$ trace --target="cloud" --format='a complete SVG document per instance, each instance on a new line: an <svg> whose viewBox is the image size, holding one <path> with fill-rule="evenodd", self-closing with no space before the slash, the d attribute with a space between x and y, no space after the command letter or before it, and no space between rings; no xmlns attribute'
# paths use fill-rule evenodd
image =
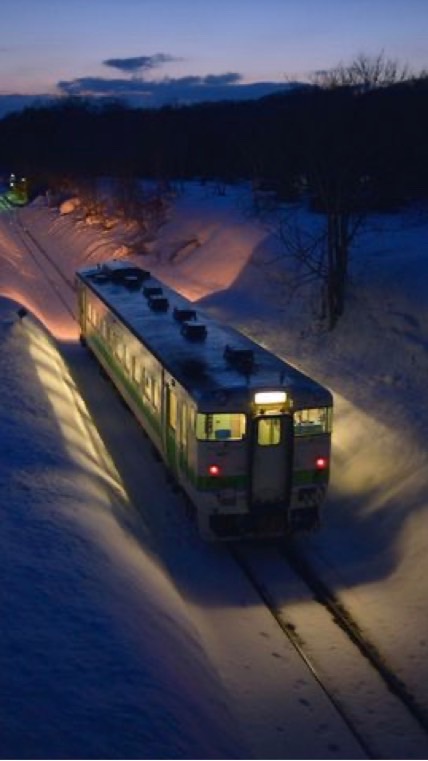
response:
<svg viewBox="0 0 428 761"><path fill-rule="evenodd" d="M220 74L213 74L202 76L189 76L178 78L166 78L156 81L149 81L141 77L119 78L86 77L58 82L57 87L60 97L81 97L89 101L100 102L111 100L120 100L128 106L136 108L158 108L168 105L190 105L202 102L255 99L278 92L283 92L294 87L297 83L259 82L251 84L242 83L242 76L235 72ZM46 105L58 101L58 96L40 95L27 96L17 95L0 96L0 119L8 113L21 110L27 106Z"/></svg>
<svg viewBox="0 0 428 761"><path fill-rule="evenodd" d="M101 95L114 97L121 96L142 95L142 96L162 94L167 98L171 95L176 98L178 92L182 92L183 96L191 94L193 90L198 93L199 100L204 93L224 90L239 83L243 77L237 73L230 72L221 75L189 76L178 78L165 78L161 80L150 81L143 78L121 79L123 78L110 79L99 77L85 77L67 81L58 81L57 86L62 93L72 96L88 97Z"/></svg>
<svg viewBox="0 0 428 761"><path fill-rule="evenodd" d="M139 94L141 95L145 93L145 81L141 79L107 79L99 77L85 77L67 81L61 81L56 84L62 94L78 97L106 96L115 97Z"/></svg>
<svg viewBox="0 0 428 761"><path fill-rule="evenodd" d="M189 76L178 78L166 78L155 81L149 81L142 78L122 79L108 79L96 77L88 77L67 81L60 81L57 86L63 95L89 98L93 97L123 98L131 105L137 107L159 107L169 104L191 104L204 101L233 100L253 99L268 94L286 89L290 85L270 82L262 82L251 84L243 84L241 74L234 72L216 75L196 76Z"/></svg>
<svg viewBox="0 0 428 761"><path fill-rule="evenodd" d="M121 71L133 74L153 69L158 67L163 64L180 60L167 54L158 53L150 56L145 56L122 58L113 58L103 61L104 65L118 69Z"/></svg>

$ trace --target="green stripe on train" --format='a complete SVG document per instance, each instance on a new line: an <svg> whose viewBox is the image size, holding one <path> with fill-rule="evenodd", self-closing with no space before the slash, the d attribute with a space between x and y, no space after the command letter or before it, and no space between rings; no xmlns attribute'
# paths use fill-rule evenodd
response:
<svg viewBox="0 0 428 761"><path fill-rule="evenodd" d="M298 486L310 484L322 484L328 482L329 474L329 470L303 470L299 471L293 471L293 486Z"/></svg>
<svg viewBox="0 0 428 761"><path fill-rule="evenodd" d="M247 475L225 476L208 476L199 476L196 478L195 485L198 489L205 491L210 491L225 488L233 488L237 490L242 490L246 488L247 484Z"/></svg>

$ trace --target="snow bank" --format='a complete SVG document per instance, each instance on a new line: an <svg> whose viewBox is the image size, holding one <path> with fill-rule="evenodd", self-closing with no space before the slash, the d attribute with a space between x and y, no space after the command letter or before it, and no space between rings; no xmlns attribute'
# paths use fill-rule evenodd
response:
<svg viewBox="0 0 428 761"><path fill-rule="evenodd" d="M0 482L2 489L0 547L2 559L2 626L0 632L0 678L2 754L11 758L61 758L65 750L68 758L198 758L235 757L235 733L223 701L222 692L177 591L159 559L141 518L129 508L127 495L62 359L43 328L29 315L19 320L16 303L0 300L1 401Z"/></svg>
<svg viewBox="0 0 428 761"><path fill-rule="evenodd" d="M60 214L65 215L69 214L73 212L80 207L81 203L79 198L75 197L74 198L68 199L64 201L60 204L59 209Z"/></svg>

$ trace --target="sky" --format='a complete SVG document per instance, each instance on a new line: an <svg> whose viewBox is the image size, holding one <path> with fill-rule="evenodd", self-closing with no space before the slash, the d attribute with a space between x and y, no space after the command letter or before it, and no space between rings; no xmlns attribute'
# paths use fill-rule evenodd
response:
<svg viewBox="0 0 428 761"><path fill-rule="evenodd" d="M352 725L357 726L369 752L365 752L285 637L223 544L203 543L185 514L183 497L170 488L162 465L153 458L148 441L86 350L78 344L74 294L42 254L43 250L70 279L78 267L129 254L136 229L118 222L107 230L98 218L85 221L84 209L69 201L58 208L43 197L20 209L0 207L0 486L2 582L0 586L0 730L4 758L213 758L428 759L428 735L408 717L327 614L272 547L261 542L240 548L265 591L304 643ZM313 302L287 298L284 286L289 260L278 257L277 211L268 205L260 218L254 214L254 198L245 186L225 187L220 195L215 185L188 183L170 201L166 223L147 233L146 254L133 253L133 260L196 301L194 307L238 328L330 387L335 398L331 481L319 533L298 539L299 549L380 652L420 707L428 713L427 498L427 431L428 317L427 215L416 210L370 218L353 248L347 310L333 334L318 329ZM319 225L319 216L302 213L298 224ZM17 313L22 304L30 311L22 320Z"/></svg>
<svg viewBox="0 0 428 761"><path fill-rule="evenodd" d="M416 71L428 68L428 5L424 0L227 0L107 0L0 0L0 113L28 102L28 96L89 95L121 97L136 105L158 106L162 104L224 98L253 97L284 86L287 82L307 80L315 72L349 62L360 53L376 55L381 52Z"/></svg>

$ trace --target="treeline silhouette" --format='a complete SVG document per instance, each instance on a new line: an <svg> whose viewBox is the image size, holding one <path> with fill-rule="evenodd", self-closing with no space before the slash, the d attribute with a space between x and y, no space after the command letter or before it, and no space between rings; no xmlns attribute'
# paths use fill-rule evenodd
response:
<svg viewBox="0 0 428 761"><path fill-rule="evenodd" d="M172 106L155 110L131 109L115 101L99 105L93 101L62 99L54 105L27 109L4 117L0 122L0 168L7 170L27 175L34 190L65 177L72 178L104 176L153 178L159 180L213 179L224 182L249 180L274 190L280 198L297 198L303 192L320 211L334 199L345 209L393 209L410 201L428 197L428 77L422 77L379 88L303 86L255 101L205 103L189 106Z"/></svg>

